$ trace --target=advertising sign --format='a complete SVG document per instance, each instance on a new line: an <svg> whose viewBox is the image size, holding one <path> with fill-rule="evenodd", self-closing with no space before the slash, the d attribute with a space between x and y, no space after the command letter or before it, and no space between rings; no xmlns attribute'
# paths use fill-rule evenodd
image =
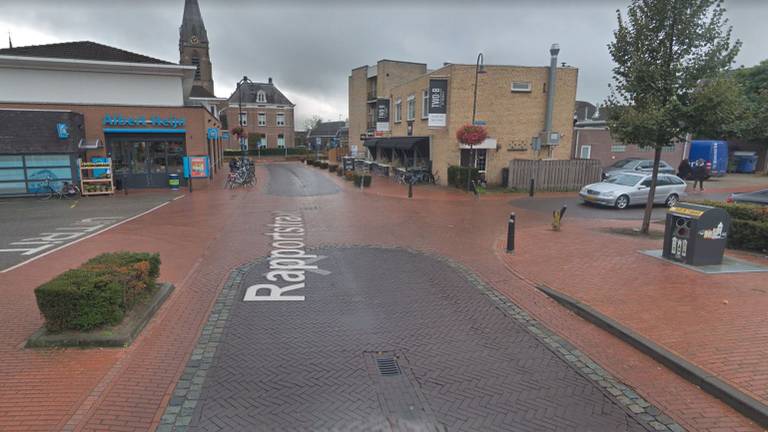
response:
<svg viewBox="0 0 768 432"><path fill-rule="evenodd" d="M219 130L216 128L208 128L207 131L207 138L210 140L214 140L218 138L219 136Z"/></svg>
<svg viewBox="0 0 768 432"><path fill-rule="evenodd" d="M184 168L184 174L185 178L207 178L209 175L209 164L207 156L185 156L183 160Z"/></svg>
<svg viewBox="0 0 768 432"><path fill-rule="evenodd" d="M387 132L391 129L389 127L390 113L390 103L389 99L378 99L376 105L376 132Z"/></svg>
<svg viewBox="0 0 768 432"><path fill-rule="evenodd" d="M447 107L447 90L448 84L447 79L430 79L429 86L429 99L428 122L428 127L446 127Z"/></svg>
<svg viewBox="0 0 768 432"><path fill-rule="evenodd" d="M69 133L68 126L64 123L57 123L57 130L58 138L62 139L66 139L69 138Z"/></svg>

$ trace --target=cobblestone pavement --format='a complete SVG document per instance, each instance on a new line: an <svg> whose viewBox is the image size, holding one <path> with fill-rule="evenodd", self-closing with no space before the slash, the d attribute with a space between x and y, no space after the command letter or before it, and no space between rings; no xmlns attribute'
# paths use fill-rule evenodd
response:
<svg viewBox="0 0 768 432"><path fill-rule="evenodd" d="M457 270L433 258L400 249L355 248L313 249L323 274L308 274L307 287L300 290L306 301L242 301L247 287L267 282L268 262L253 265L239 282L231 311L216 311L230 316L191 418L178 417L180 427L191 420L189 431L253 430L468 430L553 430L640 431L644 428L602 389L554 353L521 324L509 317ZM176 400L178 412L194 399ZM192 366L202 361L192 358Z"/></svg>

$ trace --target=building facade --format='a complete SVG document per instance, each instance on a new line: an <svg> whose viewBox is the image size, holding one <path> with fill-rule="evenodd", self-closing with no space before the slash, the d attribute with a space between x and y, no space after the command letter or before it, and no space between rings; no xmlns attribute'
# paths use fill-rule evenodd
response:
<svg viewBox="0 0 768 432"><path fill-rule="evenodd" d="M254 143L262 148L283 148L295 146L294 135L294 104L275 86L270 76L267 83L245 83L236 89L220 109L221 116L226 127L230 130L241 125L241 118L243 127L248 132L249 142ZM229 149L240 149L239 144L236 139L230 139Z"/></svg>
<svg viewBox="0 0 768 432"><path fill-rule="evenodd" d="M502 170L514 159L570 159L578 69L571 67L556 67L553 86L555 90L552 104L551 131L558 133L559 145L542 145L537 151L535 144L544 131L547 114L550 67L536 67L493 65L483 66L483 73L477 74L476 64L447 64L435 71L427 71L425 65L410 63L394 65L392 61L382 61L372 70L367 66L353 70L349 79L350 115L349 137L350 146L363 145L374 159L406 166L421 165L436 173L439 183L446 184L448 167L455 165L472 165L484 171L487 181L492 184L501 184ZM476 124L484 124L490 138L471 151L458 143L456 133L461 127L472 123L476 75L477 82ZM438 89L442 94L442 113L432 118L431 97ZM375 80L376 93L363 93L362 89L372 89Z"/></svg>

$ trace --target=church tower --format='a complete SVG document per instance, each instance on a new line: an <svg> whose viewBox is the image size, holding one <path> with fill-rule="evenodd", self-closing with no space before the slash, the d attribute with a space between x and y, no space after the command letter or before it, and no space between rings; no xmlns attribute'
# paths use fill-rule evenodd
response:
<svg viewBox="0 0 768 432"><path fill-rule="evenodd" d="M180 56L180 64L185 65L197 66L193 83L193 87L198 86L206 90L213 96L214 94L214 84L212 76L212 67L209 54L209 42L197 0L185 0L183 19L180 29L180 38L179 42Z"/></svg>

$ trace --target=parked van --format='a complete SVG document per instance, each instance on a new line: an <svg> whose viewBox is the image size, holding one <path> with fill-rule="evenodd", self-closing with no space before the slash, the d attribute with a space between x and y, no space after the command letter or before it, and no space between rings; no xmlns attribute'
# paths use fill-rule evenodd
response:
<svg viewBox="0 0 768 432"><path fill-rule="evenodd" d="M728 144L726 141L714 140L693 140L690 145L689 160L692 163L699 159L703 159L707 167L708 176L720 177L726 174L728 166Z"/></svg>

